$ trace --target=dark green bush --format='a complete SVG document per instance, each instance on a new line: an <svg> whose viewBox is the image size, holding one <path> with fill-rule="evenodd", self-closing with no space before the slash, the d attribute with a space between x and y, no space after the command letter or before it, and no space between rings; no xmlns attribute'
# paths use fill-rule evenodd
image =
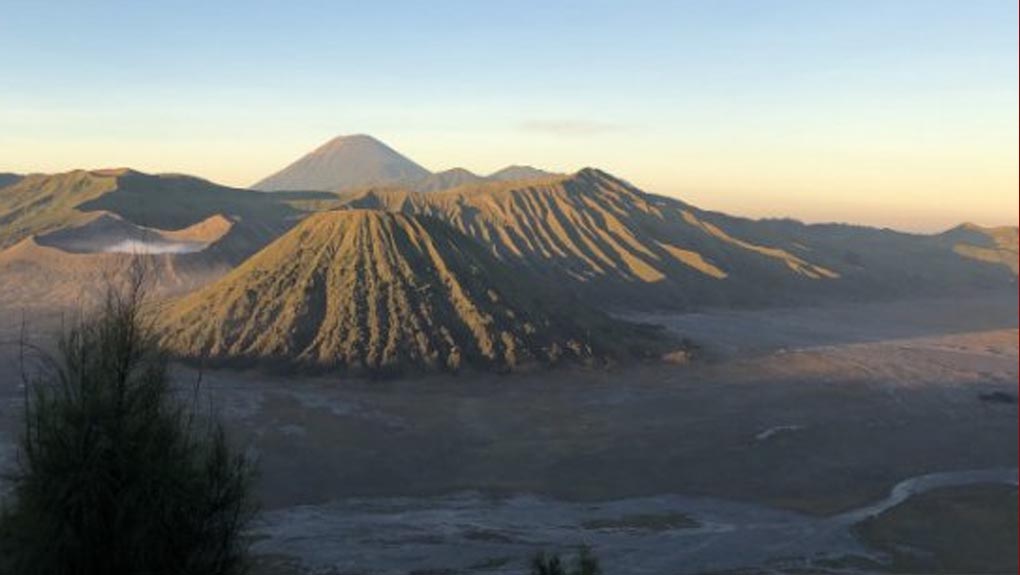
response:
<svg viewBox="0 0 1020 575"><path fill-rule="evenodd" d="M548 555L544 552L539 553L531 560L531 575L602 575L602 570L598 560L592 553L589 547L583 546L579 550L573 564L569 570L557 553Z"/></svg>
<svg viewBox="0 0 1020 575"><path fill-rule="evenodd" d="M0 572L22 575L153 575L230 575L246 572L246 545L241 534L254 509L249 495L253 468L243 457L232 452L221 426L210 416L198 413L196 399L184 401L170 388L168 363L143 312L143 281L136 280L125 290L110 289L98 312L83 317L61 335L57 353L28 382L24 428L11 497L0 516Z"/></svg>

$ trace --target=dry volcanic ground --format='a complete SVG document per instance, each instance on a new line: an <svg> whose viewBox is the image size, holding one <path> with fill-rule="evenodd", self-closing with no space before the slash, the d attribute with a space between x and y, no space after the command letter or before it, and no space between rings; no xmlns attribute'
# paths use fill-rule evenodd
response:
<svg viewBox="0 0 1020 575"><path fill-rule="evenodd" d="M647 363L605 370L574 368L509 375L466 373L377 382L343 376L295 377L225 369L206 371L202 377L213 406L228 420L237 439L260 458L264 512L253 530L262 573L354 573L367 567L378 573L522 573L528 557L538 549L567 550L583 542L595 546L608 573L756 573L767 567L777 573L865 573L945 566L992 573L1016 556L1016 526L994 512L995 506L1015 506L1017 455L1017 311L1015 293L972 298L839 305L785 310L715 311L655 317L678 333L703 342L704 358L689 365ZM8 346L0 368L3 445L0 455L10 465L20 398L15 354ZM977 529L1014 529L1012 537L967 542L959 557L944 543ZM931 509L933 523L923 530L916 525L917 510ZM177 372L182 384L190 385L196 373L182 366ZM7 322L3 338L16 338L19 327Z"/></svg>

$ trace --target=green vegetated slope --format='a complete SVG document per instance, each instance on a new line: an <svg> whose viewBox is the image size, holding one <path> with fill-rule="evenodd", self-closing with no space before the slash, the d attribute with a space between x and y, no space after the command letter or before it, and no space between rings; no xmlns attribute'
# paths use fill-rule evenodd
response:
<svg viewBox="0 0 1020 575"><path fill-rule="evenodd" d="M614 321L581 305L565 305L524 278L515 277L480 246L446 224L433 219L378 211L346 210L314 214L219 281L170 305L164 312L167 346L181 356L240 361L254 360L357 370L456 370L465 365L500 370L567 360L596 361L627 353L628 345L652 341L641 328Z"/></svg>

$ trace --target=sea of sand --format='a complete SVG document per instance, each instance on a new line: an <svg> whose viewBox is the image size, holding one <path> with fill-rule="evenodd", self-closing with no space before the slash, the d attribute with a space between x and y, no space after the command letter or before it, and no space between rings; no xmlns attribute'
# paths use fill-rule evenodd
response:
<svg viewBox="0 0 1020 575"><path fill-rule="evenodd" d="M227 422L238 445L260 461L259 495L264 511L251 531L261 573L524 573L527 558L539 549L566 550L583 543L594 546L608 573L736 573L768 566L776 570L845 568L847 558L883 559L851 534L852 523L934 485L1016 482L1018 342L1016 293L1008 292L971 297L762 310L709 310L691 314L644 314L630 318L661 324L701 346L689 365L651 362L600 370L569 368L507 376L466 373L395 381L374 381L219 370L200 373L205 403ZM16 345L0 346L0 465L13 464L23 392ZM18 310L1 310L0 341L15 342L21 330ZM57 318L26 317L26 331L44 346ZM186 387L200 376L194 369L178 366L174 376Z"/></svg>

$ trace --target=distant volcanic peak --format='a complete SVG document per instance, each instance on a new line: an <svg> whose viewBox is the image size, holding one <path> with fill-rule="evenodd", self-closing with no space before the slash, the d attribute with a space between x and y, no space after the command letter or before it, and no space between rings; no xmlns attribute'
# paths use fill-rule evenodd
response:
<svg viewBox="0 0 1020 575"><path fill-rule="evenodd" d="M353 134L349 135L340 135L333 138L321 145L310 153L310 155L318 155L334 153L342 149L359 147L364 148L381 148L396 153L395 150L381 141L367 134Z"/></svg>
<svg viewBox="0 0 1020 575"><path fill-rule="evenodd" d="M337 191L350 189L355 187L421 179L428 176L430 172L373 137L359 134L347 136L340 136L327 142L276 173L255 184L254 189L265 191Z"/></svg>

